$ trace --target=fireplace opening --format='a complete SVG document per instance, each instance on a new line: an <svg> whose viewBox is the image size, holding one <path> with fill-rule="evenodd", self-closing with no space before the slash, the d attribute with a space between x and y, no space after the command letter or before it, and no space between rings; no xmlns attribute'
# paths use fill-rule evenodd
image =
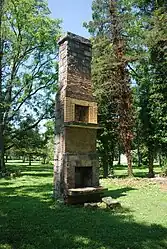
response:
<svg viewBox="0 0 167 249"><path fill-rule="evenodd" d="M75 105L75 121L78 122L88 123L88 121L89 107L87 106Z"/></svg>
<svg viewBox="0 0 167 249"><path fill-rule="evenodd" d="M75 188L79 188L90 187L92 186L92 167L75 167Z"/></svg>

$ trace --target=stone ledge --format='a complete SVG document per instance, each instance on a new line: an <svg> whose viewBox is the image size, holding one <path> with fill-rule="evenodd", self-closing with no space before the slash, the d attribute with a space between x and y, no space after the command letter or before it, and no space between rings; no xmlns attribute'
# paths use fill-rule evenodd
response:
<svg viewBox="0 0 167 249"><path fill-rule="evenodd" d="M68 195L72 196L83 195L98 193L102 193L108 189L100 186L98 187L90 187L80 188L76 188L68 189Z"/></svg>
<svg viewBox="0 0 167 249"><path fill-rule="evenodd" d="M73 127L84 128L99 129L103 129L103 127L99 127L98 124L91 123L87 123L79 122L72 121L70 122L64 122L64 127Z"/></svg>
<svg viewBox="0 0 167 249"><path fill-rule="evenodd" d="M100 186L98 187L92 187L82 188L76 189L78 188L72 189L68 189L68 191L66 196L64 200L66 204L73 204L71 205L88 203L97 202L101 202L102 197L106 189Z"/></svg>

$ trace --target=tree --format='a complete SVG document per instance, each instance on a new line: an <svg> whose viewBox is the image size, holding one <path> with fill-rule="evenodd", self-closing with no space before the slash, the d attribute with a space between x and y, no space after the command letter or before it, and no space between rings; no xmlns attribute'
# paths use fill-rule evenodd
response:
<svg viewBox="0 0 167 249"><path fill-rule="evenodd" d="M116 140L121 140L127 157L128 165L128 174L132 175L131 149L132 133L132 99L129 78L127 68L128 60L125 56L125 39L122 35L123 29L121 26L121 7L114 2L116 1L109 1L103 0L104 1L94 0L92 5L93 13L92 15L93 19L90 23L85 25L94 37L94 41L93 64L93 78L96 96L99 94L100 110L102 110L102 114L104 122L103 123L107 131L109 140L103 139L108 146L110 140L112 142L112 147L117 146ZM103 135L104 139L108 137Z"/></svg>
<svg viewBox="0 0 167 249"><path fill-rule="evenodd" d="M127 64L129 61L128 57L125 57L125 51L126 47L125 43L125 39L123 35L123 31L121 27L121 21L119 17L118 7L115 0L111 0L110 3L111 24L112 34L112 38L114 55L116 60L115 73L115 82L117 90L118 112L118 119L120 136L122 141L127 159L128 167L128 175L133 176L132 167L131 144L133 136L133 132L132 103L132 95L130 87L130 82L129 75L127 69Z"/></svg>
<svg viewBox="0 0 167 249"><path fill-rule="evenodd" d="M54 122L53 120L49 120L45 123L44 127L45 125L46 130L44 134L43 135L44 142L45 146L44 146L42 151L45 153L47 162L53 161L54 155ZM45 164L45 161L44 162Z"/></svg>
<svg viewBox="0 0 167 249"><path fill-rule="evenodd" d="M33 157L43 156L41 155L43 155L42 151L44 146L45 146L45 142L42 137L43 136L39 133L39 129L38 126L35 127L31 129L26 130L27 125L29 126L34 123L34 119L30 118L25 121L23 121L21 122L19 127L17 130L17 137L14 142L14 144L15 154L18 155L22 156L24 158L28 158L29 164L30 167Z"/></svg>
<svg viewBox="0 0 167 249"><path fill-rule="evenodd" d="M3 169L4 169L4 163L5 165L4 158L4 150L3 133L3 121L2 123L3 117L2 113L3 109L3 105L2 88L2 81L3 77L2 72L2 66L3 50L3 43L2 26L2 19L3 15L4 1L2 0L0 0L0 170Z"/></svg>
<svg viewBox="0 0 167 249"><path fill-rule="evenodd" d="M135 77L138 89L139 107L139 118L141 122L141 128L140 133L142 138L141 141L147 148L148 163L149 171L149 176L154 177L153 162L155 157L157 153L161 153L162 149L166 147L166 143L165 139L166 135L166 52L165 48L167 39L166 26L166 1L161 1L140 1L133 3L138 12L139 18L142 25L141 27L144 31L142 34L138 32L138 36L139 36L143 44L142 49L145 53L142 59L138 61L138 64L136 68L136 73Z"/></svg>
<svg viewBox="0 0 167 249"><path fill-rule="evenodd" d="M133 92L134 98L133 107L135 111L133 114L136 120L134 130L136 136L133 143L133 149L137 149L138 153L139 165L141 165L141 153L147 155L147 160L149 171L149 176L154 176L153 163L155 157L159 154L165 157L166 153L166 76L166 59L167 23L166 16L167 6L165 0L160 0L156 1L150 0L122 0L116 1L102 0L94 0L92 4L92 21L85 25L93 37L94 44L93 49L93 80L95 87L95 93L99 93L98 99L100 104L100 110L104 114L100 118L104 117L103 124L105 127L103 138L109 138L110 134L106 121L110 111L111 122L113 124L112 131L121 131L121 122L123 129L127 126L131 131L133 120L124 124L124 119L119 120L119 117L127 117L132 114L124 113L123 101L120 100L119 92L121 92L124 100L129 98L129 102L132 108L132 101L129 94L130 88L127 91L122 88L125 84L118 84L121 81L120 74L127 83L129 77L133 83ZM125 145L126 135L123 140L123 134L121 134L122 140L124 144L124 149L128 147ZM118 126L114 126L114 120L119 124ZM108 144L109 139L102 139ZM109 3L113 4L111 10ZM113 113L117 114L115 119ZM113 88L118 89L118 93ZM122 113L122 116L117 113ZM123 133L126 134L126 129Z"/></svg>
<svg viewBox="0 0 167 249"><path fill-rule="evenodd" d="M57 57L57 41L60 35L60 21L50 18L50 12L45 1L43 0L10 0L5 2L3 6L1 1L0 23L1 27L0 48L0 131L0 171L5 171L4 154L5 150L9 149L13 145L13 141L17 136L17 127L21 121L26 119L33 115L34 123L22 130L23 132L34 127L43 119L49 117L53 108L53 94L55 90L57 78L57 64L54 62ZM10 137L10 141L5 144L5 137ZM12 129L8 128L12 125Z"/></svg>
<svg viewBox="0 0 167 249"><path fill-rule="evenodd" d="M92 15L93 21L89 22L88 24L84 23L84 25L89 31L93 37L92 41L93 45L92 75L92 80L94 88L94 92L98 103L98 117L99 125L103 127L98 133L98 148L100 159L100 165L103 169L103 176L107 177L109 173L113 173L113 164L115 153L115 149L117 145L118 135L117 131L116 112L116 107L114 101L112 87L113 86L109 83L112 82L112 77L110 72L114 66L110 63L113 58L112 45L110 39L109 16L109 6L108 1L104 0L105 1L92 1Z"/></svg>
<svg viewBox="0 0 167 249"><path fill-rule="evenodd" d="M103 128L98 133L98 150L99 150L101 166L103 167L103 177L107 177L109 172L113 174L113 164L118 137L117 126L118 128L117 119L116 106L114 102L114 98L112 89L112 85L109 83L113 80L110 71L112 68L112 64L109 63L112 57L112 48L110 45L110 40L106 37L100 37L95 39L93 49L93 60L92 75L94 86L94 91L98 103L99 123Z"/></svg>

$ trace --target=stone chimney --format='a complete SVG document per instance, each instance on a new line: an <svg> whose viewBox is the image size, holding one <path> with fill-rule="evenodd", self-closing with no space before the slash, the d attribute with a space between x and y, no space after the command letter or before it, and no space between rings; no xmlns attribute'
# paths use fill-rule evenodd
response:
<svg viewBox="0 0 167 249"><path fill-rule="evenodd" d="M76 195L76 191L80 190L81 196L84 191L92 189L97 190L99 189L99 172L98 159L96 151L96 133L98 128L97 121L97 105L92 93L91 74L91 44L89 40L68 32L59 42L59 80L58 91L56 97L55 149L54 168L54 184L55 196L59 198L63 198L65 202L79 202L80 196L78 195L77 200L72 198L73 194Z"/></svg>

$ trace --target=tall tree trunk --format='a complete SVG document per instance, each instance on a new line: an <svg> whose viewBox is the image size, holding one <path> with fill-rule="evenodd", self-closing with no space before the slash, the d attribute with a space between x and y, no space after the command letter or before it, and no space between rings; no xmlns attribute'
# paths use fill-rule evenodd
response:
<svg viewBox="0 0 167 249"><path fill-rule="evenodd" d="M4 156L4 142L3 131L3 127L2 122L0 125L0 172L5 172L6 170ZM1 122L3 121L0 121L0 123Z"/></svg>
<svg viewBox="0 0 167 249"><path fill-rule="evenodd" d="M122 30L120 16L118 12L117 5L117 0L110 0L110 7L111 25L112 37L113 49L116 60L115 61L116 64L115 69L115 82L117 90L116 95L116 99L118 112L119 122L118 120L119 125L119 129L120 135L124 148L127 159L128 165L128 175L131 176L133 175L132 164L131 145L132 137L132 125L133 121L132 112L132 95L130 87L129 79L129 75L127 70L127 66L128 60L125 56L125 51L126 47L125 43L125 39L122 34Z"/></svg>
<svg viewBox="0 0 167 249"><path fill-rule="evenodd" d="M120 143L118 143L118 165L121 165L121 150Z"/></svg>
<svg viewBox="0 0 167 249"><path fill-rule="evenodd" d="M108 177L109 169L108 160L109 162L108 157L108 144L107 142L106 147L104 147L104 152L105 152L102 159L103 169L103 177L106 178Z"/></svg>
<svg viewBox="0 0 167 249"><path fill-rule="evenodd" d="M6 169L5 168L4 151L4 129L3 118L4 106L2 93L2 68L3 50L3 43L2 26L2 22L3 8L4 0L0 0L0 170L1 172L5 172Z"/></svg>
<svg viewBox="0 0 167 249"><path fill-rule="evenodd" d="M159 166L162 167L162 156L160 152L159 152L158 156L159 162Z"/></svg>
<svg viewBox="0 0 167 249"><path fill-rule="evenodd" d="M128 168L128 176L132 177L133 175L132 165L132 161L131 150L128 151L127 149L126 153Z"/></svg>
<svg viewBox="0 0 167 249"><path fill-rule="evenodd" d="M32 161L31 155L29 155L29 166L31 166L31 159Z"/></svg>
<svg viewBox="0 0 167 249"><path fill-rule="evenodd" d="M22 160L23 163L25 163L25 155L23 155Z"/></svg>
<svg viewBox="0 0 167 249"><path fill-rule="evenodd" d="M148 166L149 170L148 177L153 178L155 176L153 163L154 161L154 157L153 152L150 148L148 158L149 162L148 160Z"/></svg>
<svg viewBox="0 0 167 249"><path fill-rule="evenodd" d="M142 164L142 156L140 151L140 147L139 136L140 136L137 130L137 163L139 168Z"/></svg>
<svg viewBox="0 0 167 249"><path fill-rule="evenodd" d="M138 163L138 167L141 167L142 165L142 154L141 156L139 145L137 145L137 153Z"/></svg>
<svg viewBox="0 0 167 249"><path fill-rule="evenodd" d="M103 177L106 178L108 177L108 161L106 157L104 157L103 160Z"/></svg>
<svg viewBox="0 0 167 249"><path fill-rule="evenodd" d="M114 155L115 153L114 148L113 148L109 157L109 170L112 175L114 175Z"/></svg>
<svg viewBox="0 0 167 249"><path fill-rule="evenodd" d="M43 157L43 164L46 164L46 157Z"/></svg>

